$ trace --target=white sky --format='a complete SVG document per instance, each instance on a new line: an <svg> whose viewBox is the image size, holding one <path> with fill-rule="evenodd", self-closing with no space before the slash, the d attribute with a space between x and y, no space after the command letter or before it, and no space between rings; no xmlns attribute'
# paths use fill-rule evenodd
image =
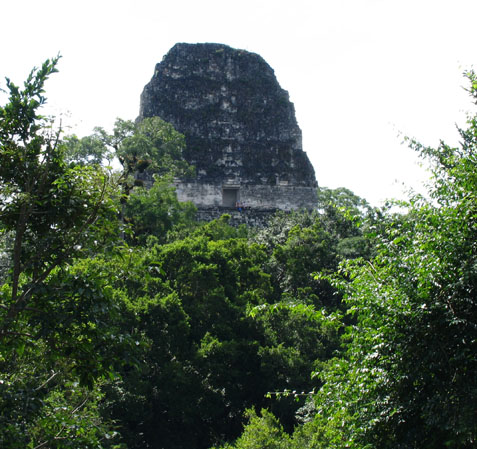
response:
<svg viewBox="0 0 477 449"><path fill-rule="evenodd" d="M458 142L455 124L465 125L465 113L474 107L464 89L463 71L472 67L477 57L477 0L471 0L94 0L71 1L63 0L0 0L0 28L2 39L0 50L0 85L4 87L4 76L21 84L33 66L38 66L47 58L62 53L59 70L47 83L47 95L53 114L67 113L66 121L79 136L91 133L94 125L111 129L116 117L133 120L138 115L140 93L153 74L155 65L176 42L216 42L258 53L271 65L281 86L289 92L303 135L304 148L313 164L320 185L333 188L345 186L377 206L385 198L400 196L403 184L417 188L425 175L412 151L402 144L399 132L417 138L425 144L436 145L441 138L450 143Z"/></svg>

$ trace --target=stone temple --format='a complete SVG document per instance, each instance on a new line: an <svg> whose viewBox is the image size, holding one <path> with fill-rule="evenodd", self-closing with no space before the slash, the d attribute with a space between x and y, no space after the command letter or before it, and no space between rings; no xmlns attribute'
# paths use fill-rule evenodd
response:
<svg viewBox="0 0 477 449"><path fill-rule="evenodd" d="M206 219L215 218L224 213L240 214L242 222L253 222L252 216L266 215L278 210L312 209L316 207L317 185L314 170L302 146L302 134L295 117L295 111L287 92L280 87L272 69L259 55L220 44L191 44L179 43L174 46L156 66L152 79L144 88L141 98L139 118L157 116L170 123L186 137L185 159L197 169L195 178L176 180L178 200L192 202L199 208L199 218Z"/></svg>

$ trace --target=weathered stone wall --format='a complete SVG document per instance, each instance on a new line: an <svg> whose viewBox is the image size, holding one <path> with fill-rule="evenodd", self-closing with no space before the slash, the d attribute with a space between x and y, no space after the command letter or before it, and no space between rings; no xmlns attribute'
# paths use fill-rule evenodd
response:
<svg viewBox="0 0 477 449"><path fill-rule="evenodd" d="M317 183L312 165L302 147L301 131L296 121L294 107L289 100L288 93L280 87L270 66L258 55L219 44L176 44L156 67L154 75L142 93L139 119L152 116L158 116L174 125L177 130L185 135L187 147L183 157L196 168L196 177L192 179L182 179L176 183L179 200L192 200L199 208L216 207L234 207L236 202L245 203L248 208L268 210L282 209L287 210L315 207Z"/></svg>
<svg viewBox="0 0 477 449"><path fill-rule="evenodd" d="M309 208L311 200L315 199L314 204L316 204L316 189L314 187L292 186L240 185L223 184L223 185L194 182L186 183L176 182L176 188L179 201L192 201L199 208L208 206L221 207L234 207L237 202L250 208L292 210ZM227 200L231 200L233 191L235 198L227 204ZM224 191L232 191L228 197Z"/></svg>

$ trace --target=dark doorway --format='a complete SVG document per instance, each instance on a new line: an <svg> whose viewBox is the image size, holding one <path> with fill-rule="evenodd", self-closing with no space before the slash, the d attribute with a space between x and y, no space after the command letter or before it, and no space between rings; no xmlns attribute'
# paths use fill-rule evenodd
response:
<svg viewBox="0 0 477 449"><path fill-rule="evenodd" d="M222 204L226 207L235 207L237 202L238 202L238 193L239 189L237 188L223 188Z"/></svg>

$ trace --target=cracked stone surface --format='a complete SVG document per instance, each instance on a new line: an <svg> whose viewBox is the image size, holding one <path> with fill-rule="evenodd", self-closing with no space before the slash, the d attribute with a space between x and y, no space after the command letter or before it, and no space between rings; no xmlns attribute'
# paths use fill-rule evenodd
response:
<svg viewBox="0 0 477 449"><path fill-rule="evenodd" d="M187 161L196 167L196 177L192 179L183 179L176 183L179 199L193 201L198 207L233 207L233 201L246 203L249 208L289 210L303 208L313 208L316 203L317 184L313 167L302 147L302 134L296 120L294 107L289 98L288 92L281 88L272 69L259 55L220 44L189 44L179 43L174 46L156 66L152 79L145 87L141 96L139 119L154 116L158 116L174 125L177 130L185 135L187 146L184 156Z"/></svg>

